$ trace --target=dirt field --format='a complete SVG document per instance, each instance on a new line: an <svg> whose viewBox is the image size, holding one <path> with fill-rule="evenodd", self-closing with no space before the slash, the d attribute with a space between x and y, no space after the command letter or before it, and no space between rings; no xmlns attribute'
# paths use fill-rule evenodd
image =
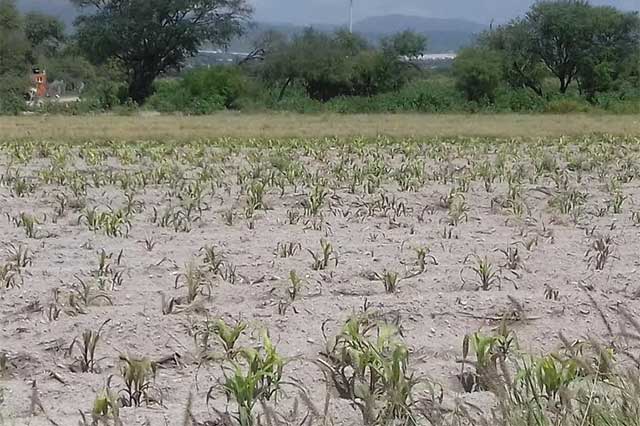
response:
<svg viewBox="0 0 640 426"><path fill-rule="evenodd" d="M302 115L286 113L280 114L258 114L220 113L215 115L198 117L165 116L142 113L142 115L127 117L103 115L70 117L50 116L0 117L0 136L13 139L31 138L64 141L107 140L167 140L190 141L196 139L213 139L224 136L245 138L260 137L320 137L343 136L374 137L380 135L401 137L466 136L511 137L577 136L593 134L640 135L640 117L636 115L605 115L583 114L551 115L464 115L388 114L350 115L318 114Z"/></svg>
<svg viewBox="0 0 640 426"><path fill-rule="evenodd" d="M464 335L478 331L490 335L502 321L517 335L519 350L537 356L560 348L559 332L569 341L591 337L610 341L603 317L618 327L622 310L639 316L640 218L640 145L636 137L542 139L537 142L461 139L457 141L312 140L204 144L124 143L69 144L5 142L0 149L3 248L0 258L0 353L5 353L0 370L0 425L77 425L83 411L90 425L92 408L107 386L121 401L120 416L124 425L223 424L217 411L237 414L237 398L227 403L223 385L237 363L242 373L248 368L241 348L262 348L257 352L268 359L267 331L278 353L286 359L278 405L272 397L265 404L287 417L283 424L319 424L322 413L334 425L363 424L362 413L332 387L328 365L338 368L337 352L326 358L325 339L340 333L347 319L358 314L363 336L371 324L392 323L398 331L378 354L406 345L409 356L402 369L422 381L413 389L416 402L428 397L426 382L443 386L445 405L457 397L489 411L494 399L488 391L466 393L458 376L462 368L472 377L473 366L460 364ZM90 125L106 131L97 138L111 138L110 122L119 128L144 122L129 140L165 133L151 121L102 117L94 122L81 118L42 118L0 119L0 128L12 137L21 137L18 128L39 134L37 121L74 123L53 133L52 138L82 138ZM151 360L157 372L132 396L122 374L126 356ZM218 320L247 325L232 349L221 344ZM106 320L93 357L83 357L81 342L71 343L86 330L97 332ZM315 415L299 395L301 388L321 413ZM189 128L198 119L176 119L176 128ZM589 119L594 132L612 124ZM637 132L637 121L622 117L631 133ZM290 413L296 398L300 403L299 413ZM478 133L504 132L486 126ZM198 423L184 421L187 409ZM539 126L540 133L553 132L552 127ZM192 130L203 137L211 130ZM265 410L257 403L253 415Z"/></svg>

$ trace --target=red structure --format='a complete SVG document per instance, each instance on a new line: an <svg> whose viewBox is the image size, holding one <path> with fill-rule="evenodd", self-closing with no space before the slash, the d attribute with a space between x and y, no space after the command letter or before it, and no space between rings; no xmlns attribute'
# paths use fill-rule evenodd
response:
<svg viewBox="0 0 640 426"><path fill-rule="evenodd" d="M35 66L32 70L31 80L33 87L35 90L35 95L39 98L45 97L47 93L48 89L48 83L46 74L46 70L41 70Z"/></svg>

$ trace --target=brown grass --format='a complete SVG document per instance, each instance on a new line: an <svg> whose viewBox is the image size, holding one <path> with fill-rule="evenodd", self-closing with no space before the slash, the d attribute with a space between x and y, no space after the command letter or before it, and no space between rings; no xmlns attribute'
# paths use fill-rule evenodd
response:
<svg viewBox="0 0 640 426"><path fill-rule="evenodd" d="M606 115L584 114L558 115L449 115L405 114L340 115L334 114L303 115L286 113L252 114L226 112L213 115L196 117L155 115L142 113L134 116L97 115L93 116L38 116L0 117L0 139L10 139L93 140L144 140L157 139L178 141L224 137L326 137L371 136L382 135L394 137L460 136L497 137L533 137L576 136L596 133L629 136L640 135L640 115Z"/></svg>

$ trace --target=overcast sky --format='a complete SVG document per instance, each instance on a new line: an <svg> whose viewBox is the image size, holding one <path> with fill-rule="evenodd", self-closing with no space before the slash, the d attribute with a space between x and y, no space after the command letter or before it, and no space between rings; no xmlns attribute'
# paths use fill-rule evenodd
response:
<svg viewBox="0 0 640 426"><path fill-rule="evenodd" d="M533 2L532 0L359 0L354 0L354 17L356 21L365 17L386 14L407 14L441 18L461 18L482 23L487 23L494 19L499 22L504 21L523 13ZM349 0L251 0L256 7L256 19L277 22L298 22L302 24L325 23L345 23L348 18L348 6ZM592 0L592 4L609 4L625 10L640 10L640 0Z"/></svg>

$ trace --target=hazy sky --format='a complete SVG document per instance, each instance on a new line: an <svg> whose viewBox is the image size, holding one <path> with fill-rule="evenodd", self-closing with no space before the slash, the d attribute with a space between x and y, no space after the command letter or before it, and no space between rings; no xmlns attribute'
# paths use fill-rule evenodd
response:
<svg viewBox="0 0 640 426"><path fill-rule="evenodd" d="M534 1L532 0L359 0L354 0L354 17L356 21L365 17L386 14L408 14L444 18L461 18L483 23L487 23L493 19L497 21L504 21L523 13ZM256 8L256 19L261 20L288 22L298 22L302 24L321 23L345 23L348 18L348 0L251 0ZM640 10L640 0L592 0L592 4L609 4L625 10Z"/></svg>

